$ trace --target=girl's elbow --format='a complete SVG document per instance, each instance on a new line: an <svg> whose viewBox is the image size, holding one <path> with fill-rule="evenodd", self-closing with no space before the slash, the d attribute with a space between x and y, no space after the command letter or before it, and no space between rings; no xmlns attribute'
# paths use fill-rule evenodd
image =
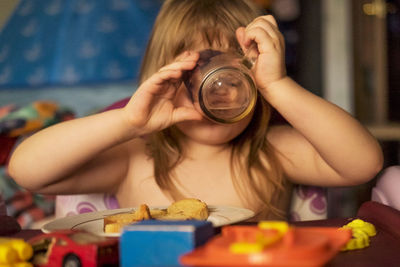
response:
<svg viewBox="0 0 400 267"><path fill-rule="evenodd" d="M373 178L383 169L384 163L384 158L383 153L381 150L379 154L378 152L377 158L374 165L373 166L371 171L373 175L372 178Z"/></svg>
<svg viewBox="0 0 400 267"><path fill-rule="evenodd" d="M375 152L370 154L370 157L362 157L365 158L361 160L365 161L362 165L362 170L360 170L360 179L359 183L364 183L369 181L376 177L381 170L382 170L384 163L384 159L383 154L381 149L377 149Z"/></svg>
<svg viewBox="0 0 400 267"><path fill-rule="evenodd" d="M22 181L22 184L24 180L23 177L24 176L22 170L26 169L22 166L21 162L21 158L15 150L14 152L11 156L9 161L7 165L7 173L17 184L22 186L21 183Z"/></svg>
<svg viewBox="0 0 400 267"><path fill-rule="evenodd" d="M10 162L7 167L7 171L9 176L20 186L25 189L32 192L36 192L40 190L39 186L35 185L34 180L30 174L23 170L25 169L17 166L14 161L10 161Z"/></svg>
<svg viewBox="0 0 400 267"><path fill-rule="evenodd" d="M383 152L380 146L378 144L377 147L375 150L374 156L372 161L371 164L371 172L373 173L373 177L375 177L382 169L384 165L384 157Z"/></svg>
<svg viewBox="0 0 400 267"><path fill-rule="evenodd" d="M20 169L15 162L16 161L12 158L11 158L7 166L7 172L10 177L19 185L22 186L21 183L24 179L21 179L21 174L20 176L19 169Z"/></svg>
<svg viewBox="0 0 400 267"><path fill-rule="evenodd" d="M8 175L13 179L16 184L25 189L29 191L35 191L35 188L32 188L32 187L28 181L30 180L28 179L27 179L17 171L14 170L16 169L8 168Z"/></svg>

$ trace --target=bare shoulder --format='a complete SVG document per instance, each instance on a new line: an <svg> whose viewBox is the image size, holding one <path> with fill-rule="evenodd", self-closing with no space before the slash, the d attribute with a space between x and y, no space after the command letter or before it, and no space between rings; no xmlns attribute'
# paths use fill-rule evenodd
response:
<svg viewBox="0 0 400 267"><path fill-rule="evenodd" d="M143 137L144 138L136 138L131 140L125 144L125 148L127 149L127 154L132 158L142 157L148 154L147 151L147 139Z"/></svg>

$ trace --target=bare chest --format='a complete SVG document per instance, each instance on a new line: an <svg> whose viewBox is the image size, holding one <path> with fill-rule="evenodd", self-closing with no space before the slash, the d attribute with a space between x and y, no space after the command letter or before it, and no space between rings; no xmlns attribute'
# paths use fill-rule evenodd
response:
<svg viewBox="0 0 400 267"><path fill-rule="evenodd" d="M190 160L186 160L177 166L171 176L178 190L186 197L192 197L200 199L210 205L225 205L241 207L245 207L233 183L229 160L225 159L213 158L214 159ZM122 207L135 206L145 203L154 206L162 206L169 205L173 200L168 197L159 187L154 177L154 168L153 161L145 158L137 159L132 164L129 173L125 180L118 190L117 197Z"/></svg>

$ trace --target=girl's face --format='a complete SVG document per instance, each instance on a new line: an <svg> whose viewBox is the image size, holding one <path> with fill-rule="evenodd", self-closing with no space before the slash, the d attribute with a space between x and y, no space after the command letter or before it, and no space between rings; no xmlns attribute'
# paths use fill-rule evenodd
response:
<svg viewBox="0 0 400 267"><path fill-rule="evenodd" d="M253 115L252 111L248 116L241 120L235 123L229 124L222 124L214 122L210 120L203 116L203 120L199 121L187 121L181 122L176 124L177 128L186 136L196 142L209 145L219 145L224 144L228 142L236 137L247 127L251 120ZM187 90L184 84L182 84L177 93L175 100L175 104L178 106L185 106L193 108L193 104L189 97Z"/></svg>

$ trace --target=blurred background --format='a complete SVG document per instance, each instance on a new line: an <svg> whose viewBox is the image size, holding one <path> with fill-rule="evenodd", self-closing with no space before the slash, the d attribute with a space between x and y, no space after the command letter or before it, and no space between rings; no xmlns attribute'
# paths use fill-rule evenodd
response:
<svg viewBox="0 0 400 267"><path fill-rule="evenodd" d="M132 94L137 87L136 78L149 34L162 0L37 0L0 0L0 120L13 111L35 109L42 122L29 130L34 130L69 118L87 115ZM385 167L399 164L400 118L400 0L253 0L275 16L286 39L286 62L289 75L307 89L344 108L365 124L381 143L385 154ZM370 199L375 179L368 184L350 188L334 188L328 190L328 217L344 217L353 216L361 203ZM34 209L41 215L31 215L30 221L52 212L52 206L38 208L31 196L23 206L14 199L8 203L15 214L22 214L21 209ZM3 125L3 132L0 132L2 150L13 147L27 131L10 133L17 125ZM20 111L16 116L27 121L35 119ZM49 111L54 117L43 119L43 110ZM6 161L6 152L2 152L4 165ZM5 191L7 181L0 185Z"/></svg>

